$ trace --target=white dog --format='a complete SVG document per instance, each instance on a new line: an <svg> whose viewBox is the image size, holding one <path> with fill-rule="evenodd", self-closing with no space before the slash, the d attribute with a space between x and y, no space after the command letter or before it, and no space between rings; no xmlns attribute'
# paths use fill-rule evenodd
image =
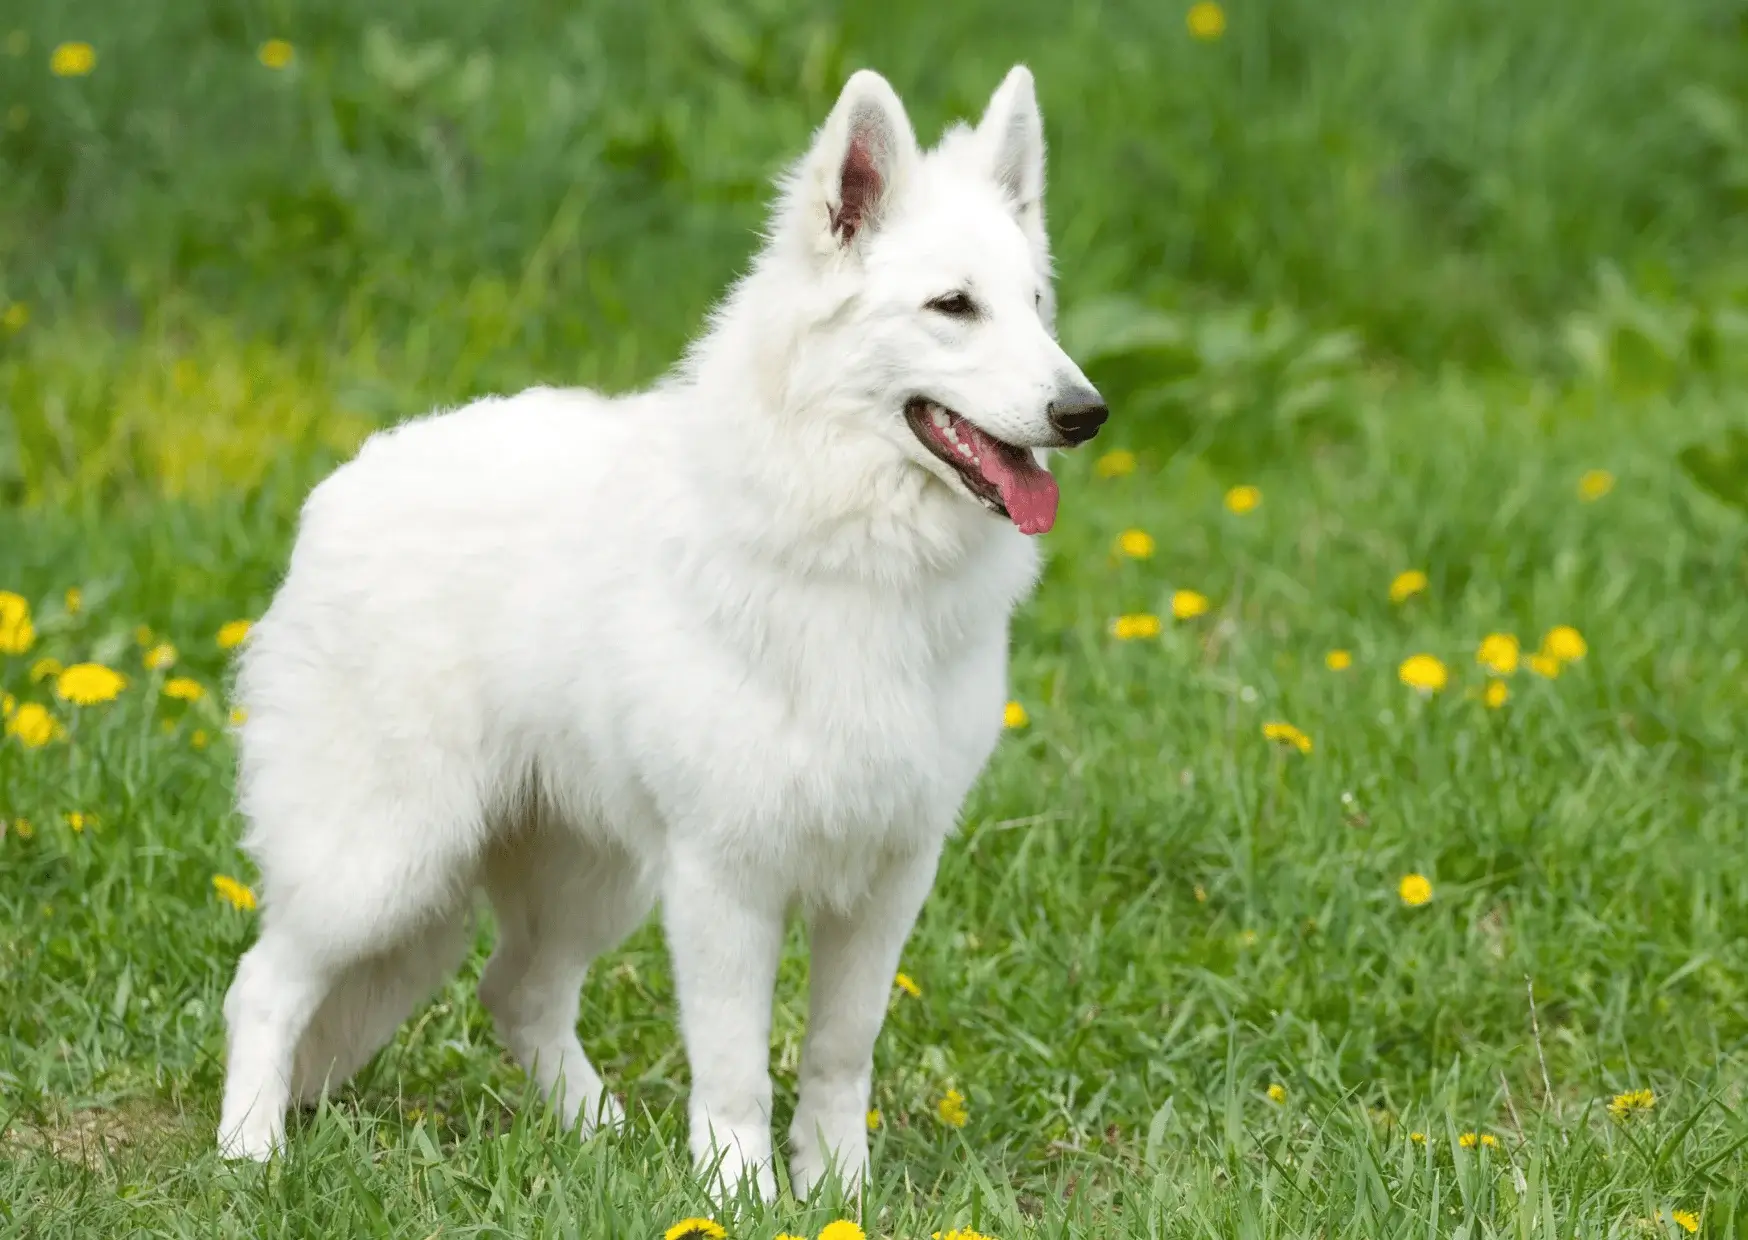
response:
<svg viewBox="0 0 1748 1240"><path fill-rule="evenodd" d="M282 1145L285 1109L355 1072L461 959L475 888L489 894L501 935L479 989L508 1047L571 1121L587 1129L622 1118L575 1033L584 973L660 903L691 1071L690 1146L703 1168L772 1196L770 1001L786 912L797 905L811 921L810 1021L792 1130L792 1184L804 1194L834 1165L851 1186L865 1176L872 1053L902 946L931 884L942 844L1002 729L1009 615L1036 579L1035 535L1053 525L1058 497L1042 451L1090 440L1107 415L1101 398L1054 340L1041 123L1030 72L1014 68L975 129L956 128L925 154L887 81L857 72L780 194L766 245L677 372L650 391L620 399L540 388L380 433L308 498L285 582L242 653L240 802L264 894L261 931L227 995L228 1063L218 1140L227 1155L264 1159Z"/></svg>

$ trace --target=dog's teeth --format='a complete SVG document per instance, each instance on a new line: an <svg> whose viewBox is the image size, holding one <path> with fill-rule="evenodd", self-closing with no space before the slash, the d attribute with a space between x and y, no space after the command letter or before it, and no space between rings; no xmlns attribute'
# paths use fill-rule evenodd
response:
<svg viewBox="0 0 1748 1240"><path fill-rule="evenodd" d="M947 413L940 406L931 406L931 419L936 426L946 430L950 425Z"/></svg>
<svg viewBox="0 0 1748 1240"><path fill-rule="evenodd" d="M967 458L972 457L973 453L969 444L959 443L957 445L959 453Z"/></svg>

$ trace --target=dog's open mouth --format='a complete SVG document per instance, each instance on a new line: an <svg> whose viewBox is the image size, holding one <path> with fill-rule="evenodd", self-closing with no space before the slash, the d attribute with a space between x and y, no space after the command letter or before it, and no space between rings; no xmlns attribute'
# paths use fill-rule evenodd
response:
<svg viewBox="0 0 1748 1240"><path fill-rule="evenodd" d="M1059 497L1058 484L1051 474L1037 463L1030 450L999 441L959 415L925 398L915 397L906 403L905 417L916 437L938 458L953 468L969 491L993 511L1010 519L1023 534L1034 535L1050 531L1055 519Z"/></svg>

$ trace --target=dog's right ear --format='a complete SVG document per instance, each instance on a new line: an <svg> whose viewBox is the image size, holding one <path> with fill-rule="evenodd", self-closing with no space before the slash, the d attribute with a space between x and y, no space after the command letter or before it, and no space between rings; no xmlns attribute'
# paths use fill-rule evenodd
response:
<svg viewBox="0 0 1748 1240"><path fill-rule="evenodd" d="M870 70L860 70L849 79L804 162L798 189L800 225L811 233L822 254L849 249L877 229L907 179L918 156L916 138L901 101L885 78Z"/></svg>

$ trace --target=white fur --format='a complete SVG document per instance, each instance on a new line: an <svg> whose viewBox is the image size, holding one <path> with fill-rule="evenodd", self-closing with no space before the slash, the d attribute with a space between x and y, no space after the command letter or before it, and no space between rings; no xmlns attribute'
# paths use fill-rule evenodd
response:
<svg viewBox="0 0 1748 1240"><path fill-rule="evenodd" d="M225 1001L230 1043L219 1140L227 1154L265 1159L283 1143L284 1111L359 1067L460 959L471 892L486 889L501 930L480 991L510 1050L584 1130L621 1115L576 1038L577 995L588 965L661 904L693 1079L690 1144L700 1164L772 1194L770 1000L786 910L797 904L812 921L811 1015L792 1139L792 1180L805 1193L833 1162L851 1185L865 1174L872 1050L901 948L933 878L938 852L1002 727L1009 615L1036 577L1035 544L979 505L903 424L904 400L923 392L1012 443L1056 444L1044 407L1060 388L1086 382L1052 339L1049 258L1042 225L1043 142L1029 73L1016 67L982 123L921 154L896 96L877 74L857 73L783 192L765 248L676 374L649 392L620 399L541 388L430 417L378 435L309 497L285 582L242 653L240 802L263 888L262 928ZM836 229L845 166L860 151L881 173L854 229ZM976 322L951 321L923 303L967 287L985 310Z"/></svg>

